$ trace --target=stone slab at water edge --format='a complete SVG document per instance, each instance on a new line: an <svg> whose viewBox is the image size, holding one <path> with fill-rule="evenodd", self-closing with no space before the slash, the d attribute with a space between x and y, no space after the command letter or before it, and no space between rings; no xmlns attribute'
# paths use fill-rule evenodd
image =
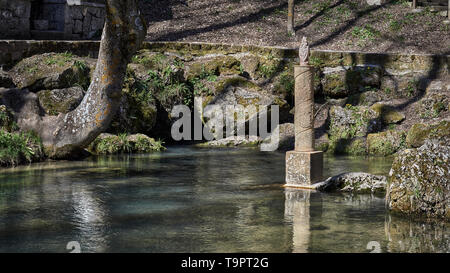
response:
<svg viewBox="0 0 450 273"><path fill-rule="evenodd" d="M344 192L359 193L375 193L384 192L386 188L387 182L387 177L380 175L375 175L367 173L359 172L352 172L350 173L345 173L341 174L331 177L324 181L314 185L316 190L323 191L334 191L336 190Z"/></svg>

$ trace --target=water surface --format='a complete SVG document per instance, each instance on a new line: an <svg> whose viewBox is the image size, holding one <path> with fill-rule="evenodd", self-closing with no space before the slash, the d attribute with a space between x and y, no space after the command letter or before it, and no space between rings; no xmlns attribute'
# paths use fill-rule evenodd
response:
<svg viewBox="0 0 450 273"><path fill-rule="evenodd" d="M364 195L330 194L284 189L284 152L269 153L251 149L200 149L189 147L172 147L167 151L162 153L110 156L91 158L82 161L60 162L48 162L0 170L0 252L68 252L65 247L69 241L79 241L82 252L369 252L366 245L374 240L382 252L448 252L450 248L450 230L447 224L418 222L388 214L385 209L383 196ZM377 174L387 174L392 160L387 158L341 157L325 157L324 175L329 176L348 171L362 171Z"/></svg>

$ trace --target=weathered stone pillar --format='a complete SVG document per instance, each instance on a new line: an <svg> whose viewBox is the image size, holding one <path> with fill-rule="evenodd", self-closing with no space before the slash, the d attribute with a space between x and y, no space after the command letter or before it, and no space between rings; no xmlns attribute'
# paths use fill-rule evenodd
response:
<svg viewBox="0 0 450 273"><path fill-rule="evenodd" d="M299 50L300 64L294 67L295 87L295 116L294 120L295 130L295 150L286 153L286 186L297 187L303 187L307 188L312 184L319 181L322 177L323 161L323 152L314 150L314 89L313 84L314 72L314 68L308 64L309 54L309 47L304 36Z"/></svg>
<svg viewBox="0 0 450 273"><path fill-rule="evenodd" d="M295 151L306 152L314 151L314 118L313 109L314 105L313 82L313 67L308 65L294 65L295 91L295 114L294 118L295 130Z"/></svg>

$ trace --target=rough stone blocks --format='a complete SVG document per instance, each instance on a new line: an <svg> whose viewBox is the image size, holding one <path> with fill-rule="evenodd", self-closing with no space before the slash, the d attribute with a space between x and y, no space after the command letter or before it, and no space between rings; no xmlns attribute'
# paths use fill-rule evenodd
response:
<svg viewBox="0 0 450 273"><path fill-rule="evenodd" d="M309 186L315 183L320 181L322 179L323 161L323 152L319 151L307 152L291 151L286 152L286 186L299 187L305 186Z"/></svg>

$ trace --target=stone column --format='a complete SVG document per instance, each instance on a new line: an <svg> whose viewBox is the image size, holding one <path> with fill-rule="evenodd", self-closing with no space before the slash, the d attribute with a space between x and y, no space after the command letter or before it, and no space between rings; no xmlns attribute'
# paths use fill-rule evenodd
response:
<svg viewBox="0 0 450 273"><path fill-rule="evenodd" d="M294 120L295 130L295 150L286 153L286 186L293 187L309 188L314 183L322 180L323 158L323 152L314 150L314 89L313 84L314 72L314 68L308 64L309 54L309 47L305 38L303 38L302 43L299 50L300 64L294 67L295 86L295 116Z"/></svg>
<svg viewBox="0 0 450 273"><path fill-rule="evenodd" d="M295 91L295 114L294 118L295 130L295 151L306 152L314 151L314 119L313 114L314 108L313 74L314 68L309 65L294 65Z"/></svg>

